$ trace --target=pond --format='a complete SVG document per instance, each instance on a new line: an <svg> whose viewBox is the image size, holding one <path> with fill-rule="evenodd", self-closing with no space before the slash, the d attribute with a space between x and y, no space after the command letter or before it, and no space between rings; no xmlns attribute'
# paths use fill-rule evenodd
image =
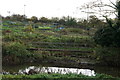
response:
<svg viewBox="0 0 120 80"><path fill-rule="evenodd" d="M39 67L31 66L25 69L20 69L18 73L21 74L25 74L23 73L28 74L33 74L46 73L50 74L53 73L66 74L74 73L75 74L81 74L89 76L95 76L95 74L94 70L86 69L82 69L72 68L68 68L54 67Z"/></svg>
<svg viewBox="0 0 120 80"><path fill-rule="evenodd" d="M3 66L3 73L4 71L9 73L4 73L6 74L32 74L45 73L49 73L47 74L52 73L56 73L65 74L70 73L81 74L89 76L95 76L97 72L98 73L101 73L109 75L116 77L120 77L120 69L115 67L98 66L93 66L91 70L91 68L86 68L74 67L72 68L67 66L65 67L59 67L54 65L48 64L26 64L22 65L10 66Z"/></svg>

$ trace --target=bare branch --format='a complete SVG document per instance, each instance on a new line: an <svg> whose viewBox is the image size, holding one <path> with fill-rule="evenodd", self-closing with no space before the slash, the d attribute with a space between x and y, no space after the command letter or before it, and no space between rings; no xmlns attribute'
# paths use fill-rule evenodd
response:
<svg viewBox="0 0 120 80"><path fill-rule="evenodd" d="M105 4L105 6L112 7L110 8L116 9L117 9L117 8L110 5Z"/></svg>
<svg viewBox="0 0 120 80"><path fill-rule="evenodd" d="M117 7L116 3L115 5L111 0L108 0L115 6L113 7Z"/></svg>

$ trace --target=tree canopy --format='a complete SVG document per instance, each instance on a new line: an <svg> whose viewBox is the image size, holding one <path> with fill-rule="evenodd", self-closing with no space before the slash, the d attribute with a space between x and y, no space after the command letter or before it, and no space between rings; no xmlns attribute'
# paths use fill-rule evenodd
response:
<svg viewBox="0 0 120 80"><path fill-rule="evenodd" d="M117 1L116 4L113 4L113 7L117 12L116 16L116 20L114 20L108 19L105 15L106 20L108 25L106 26L105 26L97 31L94 37L95 42L100 45L103 46L105 46L110 47L108 46L120 47L120 1Z"/></svg>

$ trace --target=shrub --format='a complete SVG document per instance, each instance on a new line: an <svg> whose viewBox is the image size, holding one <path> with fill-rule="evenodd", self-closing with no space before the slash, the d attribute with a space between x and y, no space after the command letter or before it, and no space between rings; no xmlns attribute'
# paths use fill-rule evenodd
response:
<svg viewBox="0 0 120 80"><path fill-rule="evenodd" d="M3 56L6 55L11 55L20 56L24 56L28 54L29 53L26 49L25 45L22 44L18 42L11 42L7 43L3 43L2 47L3 46L2 50L3 48Z"/></svg>
<svg viewBox="0 0 120 80"><path fill-rule="evenodd" d="M34 28L33 30L32 26L28 26L23 30L26 32L34 32Z"/></svg>
<svg viewBox="0 0 120 80"><path fill-rule="evenodd" d="M22 44L18 42L11 42L7 43L3 43L2 48L3 59L2 57L4 65L7 64L19 64L26 61L27 59L30 55L29 51L27 51L25 46Z"/></svg>
<svg viewBox="0 0 120 80"><path fill-rule="evenodd" d="M115 33L113 29L109 27L105 27L105 28L100 29L95 33L94 37L94 41L98 44L102 46L109 46L113 45L114 41L113 43L114 39L114 33Z"/></svg>

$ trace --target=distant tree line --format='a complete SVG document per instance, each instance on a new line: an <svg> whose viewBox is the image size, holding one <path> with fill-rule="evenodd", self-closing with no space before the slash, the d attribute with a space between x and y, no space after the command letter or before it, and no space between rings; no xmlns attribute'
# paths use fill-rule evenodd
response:
<svg viewBox="0 0 120 80"><path fill-rule="evenodd" d="M43 17L39 18L35 16L30 17L32 18L27 18L26 16L18 14L13 14L13 15L5 17L3 17L3 20L12 21L14 21L27 22L32 21L34 23L40 23L38 22L43 23L47 23L48 24L53 23L57 23L61 25L64 25L70 27L76 27L89 28L87 27L91 28L92 26L92 28L96 27L100 27L105 24L107 24L102 20L101 20L94 15L89 17L89 20L82 19L76 20L78 19L69 16L60 18L56 17L53 17L50 19L46 17Z"/></svg>

